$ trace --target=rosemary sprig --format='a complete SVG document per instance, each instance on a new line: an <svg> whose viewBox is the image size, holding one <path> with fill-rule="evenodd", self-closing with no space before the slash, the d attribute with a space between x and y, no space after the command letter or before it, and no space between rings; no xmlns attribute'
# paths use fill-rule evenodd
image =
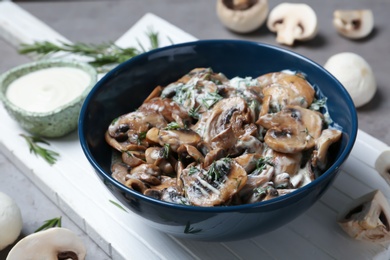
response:
<svg viewBox="0 0 390 260"><path fill-rule="evenodd" d="M89 62L92 65L100 69L105 66L110 66L121 63L140 54L141 53L146 51L139 41L140 49L134 47L122 48L111 42L106 42L98 44L84 43L79 42L75 43L67 43L61 42L58 44L47 41L38 41L31 44L22 44L19 50L19 54L36 54L41 57L60 52L67 54L77 54L92 58ZM150 29L146 33L150 41L151 49L154 49L159 47L158 33Z"/></svg>
<svg viewBox="0 0 390 260"><path fill-rule="evenodd" d="M59 155L60 154L56 152L42 147L37 143L42 143L47 145L51 145L49 143L40 137L36 136L28 136L24 134L20 134L26 141L28 144L30 151L30 153L34 153L36 156L40 156L45 160L51 165L55 164Z"/></svg>
<svg viewBox="0 0 390 260"><path fill-rule="evenodd" d="M62 220L61 222L62 217L60 216L61 217L46 220L45 222L44 220L44 224L34 231L34 233L51 228L56 227L61 227L62 225Z"/></svg>
<svg viewBox="0 0 390 260"><path fill-rule="evenodd" d="M110 200L108 201L122 210L126 212L128 211L118 203L112 200Z"/></svg>

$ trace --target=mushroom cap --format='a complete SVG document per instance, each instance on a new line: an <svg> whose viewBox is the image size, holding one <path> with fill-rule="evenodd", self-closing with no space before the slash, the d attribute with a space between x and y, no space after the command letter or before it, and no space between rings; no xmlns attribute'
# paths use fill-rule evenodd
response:
<svg viewBox="0 0 390 260"><path fill-rule="evenodd" d="M302 41L309 40L315 37L317 33L317 17L315 12L309 5L301 3L298 4L294 3L282 3L273 8L269 14L267 25L270 31L278 33L277 34L276 42L287 45L293 45L295 40L299 40Z"/></svg>
<svg viewBox="0 0 390 260"><path fill-rule="evenodd" d="M333 18L333 24L337 31L342 35L348 38L354 39L358 39L366 37L370 34L374 27L374 17L372 11L368 9L364 9L360 10L338 10L334 11Z"/></svg>
<svg viewBox="0 0 390 260"><path fill-rule="evenodd" d="M18 206L13 199L4 193L0 192L0 246L0 250L15 242L19 235L21 231L23 224L22 218L20 210Z"/></svg>
<svg viewBox="0 0 390 260"><path fill-rule="evenodd" d="M377 89L376 81L372 70L370 66L365 59L357 54L349 52L344 52L331 56L325 64L324 67L338 79L346 89L349 93L356 107L359 107L369 102L373 97Z"/></svg>
<svg viewBox="0 0 390 260"><path fill-rule="evenodd" d="M44 260L59 259L59 255L64 256L60 259L68 259L68 258L81 260L85 259L86 250L82 241L75 233L70 230L63 228L51 228L27 236L21 240L12 248L7 257L6 260L18 260L23 259L28 260L39 259ZM74 258L69 257L65 258L65 254Z"/></svg>
<svg viewBox="0 0 390 260"><path fill-rule="evenodd" d="M265 21L267 17L269 9L268 6L268 0L250 0L246 1L222 0L217 0L216 11L218 17L224 26L225 26L231 30L240 33L248 33L253 31L260 27ZM247 8L243 9L234 9L235 2L245 2Z"/></svg>

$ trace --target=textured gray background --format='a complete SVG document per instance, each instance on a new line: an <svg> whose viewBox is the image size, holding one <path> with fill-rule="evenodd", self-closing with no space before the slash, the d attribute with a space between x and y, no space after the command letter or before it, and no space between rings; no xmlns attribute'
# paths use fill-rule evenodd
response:
<svg viewBox="0 0 390 260"><path fill-rule="evenodd" d="M47 24L73 42L81 42L98 43L116 40L130 27L147 12L152 12L200 39L242 39L278 45L275 41L275 35L264 26L255 32L247 35L236 34L224 28L215 14L215 1L211 0L102 0L98 1L18 1L20 6ZM389 119L390 105L390 37L389 24L390 0L330 0L294 1L290 2L305 2L313 7L317 14L319 23L319 31L316 38L308 42L298 43L293 47L282 47L304 55L316 62L323 65L330 56L345 51L354 52L362 56L372 66L378 85L378 91L370 103L358 109L359 128L371 135L390 145ZM43 220L60 215L59 210L38 191L4 156L0 153L0 190L9 194L14 197L19 205L23 207L23 215L25 222L23 232L27 234L33 231ZM337 34L332 24L333 11L337 9L358 9L369 8L373 10L375 22L375 29L367 39L355 41L344 38ZM0 39L0 73L13 67L29 61L25 56L18 55L14 48ZM64 226L70 227L78 232L86 242L89 252L88 259L105 259L105 255L64 216ZM273 0L269 4L271 8L284 1ZM0 259L4 259L4 252L0 254Z"/></svg>

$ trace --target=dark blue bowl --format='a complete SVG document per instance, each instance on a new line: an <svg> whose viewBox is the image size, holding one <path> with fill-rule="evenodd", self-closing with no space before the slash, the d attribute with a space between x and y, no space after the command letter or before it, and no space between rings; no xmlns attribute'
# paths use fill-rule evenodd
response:
<svg viewBox="0 0 390 260"><path fill-rule="evenodd" d="M252 237L275 229L289 222L304 212L317 201L329 187L336 176L341 166L349 156L357 135L357 117L355 108L349 94L337 80L321 66L306 58L292 52L273 46L251 42L232 40L207 40L175 45L151 51L136 57L119 65L96 84L85 101L80 114L79 125L79 135L82 148L87 158L108 189L130 210L143 217L147 223L160 230L178 237L201 240L218 241L235 240ZM313 182L289 194L268 201L245 205L207 208L180 205L163 202L143 195L128 188L111 177L110 169L112 150L105 141L104 135L111 121L118 116L136 110L156 85L165 85L176 80L196 67L210 67L216 72L222 72L229 78L236 76L244 77L248 76L255 77L270 72L285 70L299 71L307 75L307 79L328 98L328 110L331 117L343 130L342 140L337 148L332 151L332 163L329 169Z"/></svg>

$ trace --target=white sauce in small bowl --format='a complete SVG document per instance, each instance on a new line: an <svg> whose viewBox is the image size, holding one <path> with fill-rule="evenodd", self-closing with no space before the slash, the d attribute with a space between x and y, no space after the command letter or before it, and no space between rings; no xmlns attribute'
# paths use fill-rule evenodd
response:
<svg viewBox="0 0 390 260"><path fill-rule="evenodd" d="M82 70L77 68L65 67L54 67L52 68L47 68L29 73L13 81L8 87L6 92L6 96L11 103L27 111L43 113L52 111L70 102L80 96L89 85L91 81L90 75Z"/></svg>

